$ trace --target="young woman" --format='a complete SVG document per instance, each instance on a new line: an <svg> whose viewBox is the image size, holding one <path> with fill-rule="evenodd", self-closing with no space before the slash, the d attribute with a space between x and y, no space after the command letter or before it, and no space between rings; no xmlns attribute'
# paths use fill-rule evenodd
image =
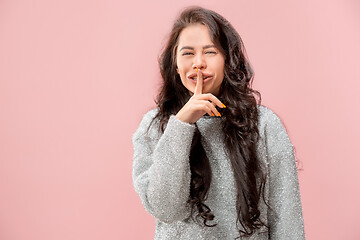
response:
<svg viewBox="0 0 360 240"><path fill-rule="evenodd" d="M160 68L163 83L156 100L157 107L146 113L132 139L134 148L133 165L133 179L134 187L147 211L156 218L156 228L155 239L207 239L280 239L292 240L305 238L302 212L297 173L293 148L286 131L279 117L267 107L260 105L261 97L259 92L251 88L253 73L245 53L245 49L239 35L229 22L216 12L199 7L191 7L184 10L175 22L166 45L159 59ZM254 97L253 92L260 96L259 105Z"/></svg>

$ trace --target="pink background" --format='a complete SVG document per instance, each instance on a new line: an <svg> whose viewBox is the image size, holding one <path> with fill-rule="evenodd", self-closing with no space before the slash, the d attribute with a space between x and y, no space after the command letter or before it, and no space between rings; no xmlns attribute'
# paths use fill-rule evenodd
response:
<svg viewBox="0 0 360 240"><path fill-rule="evenodd" d="M144 210L132 184L132 148L131 137L144 113L155 106L153 101L160 81L157 59L175 17L184 6L199 5L217 11L230 21L242 37L255 72L254 88L262 93L263 102L281 117L287 128L303 170L299 172L300 185L307 240L360 239L359 220L360 206L359 149L360 127L359 99L360 80L360 2L356 0L261 1L257 0L241 1L149 1L124 3L112 0L92 1L23 1L0 0L0 240L85 240L153 239L155 227L153 217Z"/></svg>

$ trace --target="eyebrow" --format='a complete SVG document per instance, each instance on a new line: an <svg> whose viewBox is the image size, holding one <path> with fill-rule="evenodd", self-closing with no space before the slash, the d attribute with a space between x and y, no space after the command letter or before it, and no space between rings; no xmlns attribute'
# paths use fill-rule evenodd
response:
<svg viewBox="0 0 360 240"><path fill-rule="evenodd" d="M194 48L189 46L185 46L183 47L178 51L181 51L187 49L194 50ZM216 46L214 45L207 45L203 46L203 49L212 48L212 47L216 48Z"/></svg>

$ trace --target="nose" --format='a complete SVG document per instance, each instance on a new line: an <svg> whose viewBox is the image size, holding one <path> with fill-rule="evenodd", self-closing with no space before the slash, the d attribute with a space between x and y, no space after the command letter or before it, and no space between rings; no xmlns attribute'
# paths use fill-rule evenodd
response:
<svg viewBox="0 0 360 240"><path fill-rule="evenodd" d="M200 69L205 69L206 67L206 63L202 55L203 54L198 54L194 59L193 69L199 68Z"/></svg>

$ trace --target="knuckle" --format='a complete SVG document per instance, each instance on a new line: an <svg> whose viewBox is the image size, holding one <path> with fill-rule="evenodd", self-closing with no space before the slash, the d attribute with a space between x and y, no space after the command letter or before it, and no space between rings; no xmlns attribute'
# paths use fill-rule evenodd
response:
<svg viewBox="0 0 360 240"><path fill-rule="evenodd" d="M214 110L215 108L213 104L211 103L208 104L209 109Z"/></svg>

